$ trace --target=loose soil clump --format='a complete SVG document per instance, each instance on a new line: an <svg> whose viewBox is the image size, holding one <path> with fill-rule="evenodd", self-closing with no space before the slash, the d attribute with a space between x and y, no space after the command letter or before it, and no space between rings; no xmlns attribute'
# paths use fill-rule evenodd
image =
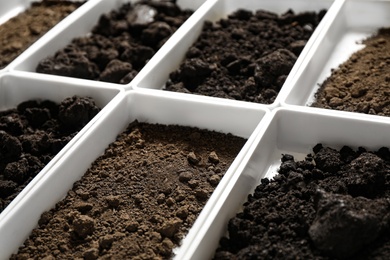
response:
<svg viewBox="0 0 390 260"><path fill-rule="evenodd" d="M40 61L36 69L37 72L42 73L73 77L115 83L125 84L129 83L157 51L179 27L193 12L189 10L183 10L172 1L140 1L136 3L126 3L118 9L102 15L90 35L83 37L76 38L66 47L55 54Z"/></svg>
<svg viewBox="0 0 390 260"><path fill-rule="evenodd" d="M211 194L244 144L246 140L232 135L180 126L170 126L133 122L106 150L104 154L95 161L83 177L75 183L73 189L51 210L42 214L38 228L34 230L17 254L13 255L11 259L43 258L48 257L62 259L169 259L172 255L172 249L178 246L192 225Z"/></svg>
<svg viewBox="0 0 390 260"><path fill-rule="evenodd" d="M2 212L6 207L23 189L44 167L101 109L96 106L93 98L73 96L65 99L59 104L48 100L32 100L20 103L17 108L4 111L0 111L0 212Z"/></svg>
<svg viewBox="0 0 390 260"><path fill-rule="evenodd" d="M390 28L384 28L379 30L377 34L363 41L365 47L361 50L355 53L345 62L336 69L332 70L332 74L321 84L319 89L315 95L316 100L310 106L330 109L384 116L390 116L390 91L389 87L390 77Z"/></svg>
<svg viewBox="0 0 390 260"><path fill-rule="evenodd" d="M63 19L84 3L85 2L59 1L42 1L38 2L33 2L28 9L4 23L0 25L0 69L5 67L31 45Z"/></svg>
<svg viewBox="0 0 390 260"><path fill-rule="evenodd" d="M296 14L290 10L281 15L262 10L253 12L241 9L214 23L208 21L204 23L203 29L197 40L190 48L186 54L185 59L177 70L171 73L165 89L171 91L188 93L267 104L273 103L276 97L303 48L326 12L325 10L318 12L307 12Z"/></svg>
<svg viewBox="0 0 390 260"><path fill-rule="evenodd" d="M214 258L219 259L387 259L390 254L390 203L389 199L390 191L390 152L388 148L382 148L372 153L361 147L356 151L345 145L340 151L318 144L313 149L314 154L309 154L304 161L295 161L293 156L286 154L282 156L282 162L278 174L272 180L262 179L260 185L256 187L254 194L248 196L248 201L244 204L243 211L230 220L228 226L228 237L222 238Z"/></svg>

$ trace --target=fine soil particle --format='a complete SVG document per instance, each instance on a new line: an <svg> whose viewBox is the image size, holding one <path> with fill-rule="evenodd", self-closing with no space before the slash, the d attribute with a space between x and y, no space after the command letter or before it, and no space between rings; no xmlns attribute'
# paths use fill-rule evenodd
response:
<svg viewBox="0 0 390 260"><path fill-rule="evenodd" d="M46 0L47 1L33 2L29 8L15 17L0 25L0 69L5 67L31 45L59 22L85 2L58 1Z"/></svg>
<svg viewBox="0 0 390 260"><path fill-rule="evenodd" d="M254 194L248 196L248 200L244 205L243 211L230 220L228 226L229 238L225 237L220 240L220 245L215 255L215 259L388 259L390 254L390 152L388 148L382 148L372 153L360 147L357 151L345 146L340 151L318 144L313 149L314 154L309 154L304 161L295 161L293 156L286 154L282 156L282 162L277 175L271 180L263 179L260 185L256 187Z"/></svg>
<svg viewBox="0 0 390 260"><path fill-rule="evenodd" d="M316 100L311 106L316 107L338 110L385 116L390 116L390 91L389 87L390 77L390 28L383 28L378 31L377 34L363 41L365 47L361 50L355 53L344 63L334 70L332 70L332 74L321 85L315 96Z"/></svg>
<svg viewBox="0 0 390 260"><path fill-rule="evenodd" d="M130 82L140 70L177 29L192 13L192 11L186 10L182 10L172 1L140 1L134 4L128 2L119 8L101 16L97 24L89 35L84 37L76 38L66 47L55 54L42 60L37 66L36 71L42 73L73 77L85 79L97 80L106 82L126 84Z"/></svg>
<svg viewBox="0 0 390 260"><path fill-rule="evenodd" d="M20 103L17 108L4 111L0 111L0 212L2 212L5 208L22 190L43 168L78 132L91 119L100 111L91 98L74 96L64 99L59 105L53 102L48 100L41 101L33 100Z"/></svg>
<svg viewBox="0 0 390 260"><path fill-rule="evenodd" d="M39 228L35 229L20 249L18 254L13 255L11 259L43 258L48 257L59 259L166 259L172 257L172 249L178 246L192 225L214 189L244 144L246 140L232 135L180 126L168 126L134 122L107 148L104 154L95 161L83 177L75 183L73 188L62 201L51 210L42 214L39 224Z"/></svg>
<svg viewBox="0 0 390 260"><path fill-rule="evenodd" d="M190 48L186 54L185 59L177 70L171 73L165 89L171 91L189 93L268 104L273 103L294 64L302 50L326 11L316 12L307 12L296 14L290 10L281 16L267 11L259 10L255 12L244 10L239 10L214 23L206 21L198 39Z"/></svg>

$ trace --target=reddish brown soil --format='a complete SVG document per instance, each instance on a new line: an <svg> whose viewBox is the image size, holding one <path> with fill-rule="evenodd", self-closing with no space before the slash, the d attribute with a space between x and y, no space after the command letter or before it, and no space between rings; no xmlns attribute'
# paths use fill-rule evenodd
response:
<svg viewBox="0 0 390 260"><path fill-rule="evenodd" d="M16 255L12 255L11 259L43 258L48 259L167 259L172 256L172 249L178 246L192 225L214 189L244 144L246 140L230 135L187 127L156 125L141 123L134 123L129 126L128 130L118 136L117 140L106 149L105 154L98 158L82 178L75 183L68 195L51 210L43 214L39 222L39 227L35 229Z"/></svg>
<svg viewBox="0 0 390 260"><path fill-rule="evenodd" d="M38 1L32 3L30 7L15 17L0 25L0 69L5 67L38 39L68 15L85 2L57 1Z"/></svg>
<svg viewBox="0 0 390 260"><path fill-rule="evenodd" d="M320 87L316 95L316 100L311 106L316 107L369 114L384 116L390 116L390 90L389 86L390 82L390 28L379 30L377 34L363 41L366 46L365 48L353 54L348 60L333 71L331 75Z"/></svg>

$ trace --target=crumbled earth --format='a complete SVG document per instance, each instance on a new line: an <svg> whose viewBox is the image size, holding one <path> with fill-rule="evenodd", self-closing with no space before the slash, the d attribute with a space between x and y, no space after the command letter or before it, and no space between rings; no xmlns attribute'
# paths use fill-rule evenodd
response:
<svg viewBox="0 0 390 260"><path fill-rule="evenodd" d="M172 249L178 246L185 235L191 227L211 194L244 144L246 140L232 135L182 126L170 126L133 122L106 150L104 154L96 160L82 178L74 184L73 188L62 201L58 202L55 208L42 214L38 228L34 229L17 254L13 255L10 259L27 259L31 258L44 259L165 259L172 257Z"/></svg>
<svg viewBox="0 0 390 260"><path fill-rule="evenodd" d="M36 71L42 73L73 77L115 83L126 84L130 82L157 51L189 16L193 13L189 10L183 10L173 1L148 1L144 0L136 3L125 3L118 10L114 10L107 14L103 14L100 18L97 24L88 36L76 38L67 46L59 51L53 56L48 57L39 62Z"/></svg>
<svg viewBox="0 0 390 260"><path fill-rule="evenodd" d="M2 212L6 207L61 149L77 134L80 129L101 110L95 104L94 100L88 97L82 97L74 96L65 99L59 104L46 100L41 101L37 100L32 100L20 103L15 109L0 111L0 212Z"/></svg>
<svg viewBox="0 0 390 260"><path fill-rule="evenodd" d="M315 95L316 100L310 105L316 107L368 114L384 116L390 116L390 91L389 87L390 77L390 28L382 28L374 35L362 42L366 46L361 50L353 54L348 60L332 71L331 75L323 82Z"/></svg>
<svg viewBox="0 0 390 260"><path fill-rule="evenodd" d="M31 45L59 22L85 2L78 1L61 1L45 0L47 1L32 2L30 7L23 12L12 18L6 22L0 25L0 69L5 67Z"/></svg>
<svg viewBox="0 0 390 260"><path fill-rule="evenodd" d="M228 228L228 236L221 239L214 258L219 259L388 259L390 255L390 152L388 148L382 148L374 152L361 148L354 150L346 146L339 150L317 144L313 149L313 153L308 155L305 160L295 161L293 156L286 154L282 156L279 172L272 180L262 179L260 185L256 187L254 194L248 195L248 200L244 205L242 211L229 221Z"/></svg>
<svg viewBox="0 0 390 260"><path fill-rule="evenodd" d="M189 48L184 60L178 69L170 74L170 77L164 89L171 91L188 93L267 104L273 103L295 62L315 29L326 12L325 10L318 12L307 12L296 14L290 10L281 15L262 10L254 12L241 9L214 23L205 22L202 32L195 43Z"/></svg>

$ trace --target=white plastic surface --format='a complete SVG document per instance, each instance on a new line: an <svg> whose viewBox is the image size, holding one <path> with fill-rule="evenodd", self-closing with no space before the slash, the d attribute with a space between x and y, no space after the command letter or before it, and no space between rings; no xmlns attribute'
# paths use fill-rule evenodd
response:
<svg viewBox="0 0 390 260"><path fill-rule="evenodd" d="M280 14L282 14L291 9L298 13L305 11L319 11L323 9L329 10L332 5L335 1L327 0L323 1L317 0L312 1L302 0L264 0L260 1L246 0L209 0L197 10L191 18L187 20L185 24L179 29L149 62L145 66L130 84L133 89L142 88L162 89L169 77L170 73L178 68L186 53L189 48L197 39L200 34L205 21L210 21L215 22L240 8L254 11L259 9L263 9ZM297 68L301 61L301 56L305 56L305 54L321 29L323 24L326 20L327 14L321 23L317 28L298 59L289 76L286 80L285 85L289 83L290 77L295 74ZM278 103L278 100L275 100L274 105Z"/></svg>
<svg viewBox="0 0 390 260"><path fill-rule="evenodd" d="M333 18L326 26L308 54L305 58L296 76L292 81L290 87L285 89L285 91L280 93L282 106L287 105L306 106L311 104L315 99L314 95L317 91L319 86L331 73L331 69L336 68L350 57L351 54L364 47L361 41L373 34L380 28L390 26L390 1L374 0L369 1L355 0L348 0L341 3L341 8L332 14Z"/></svg>
<svg viewBox="0 0 390 260"><path fill-rule="evenodd" d="M50 31L50 33L46 35L44 41L41 41L32 48L31 48L22 55L10 66L10 70L17 70L22 71L35 72L36 67L41 60L51 55L53 55L59 50L67 46L74 38L83 37L90 33L95 25L97 25L99 19L102 14L108 13L113 10L116 10L125 3L131 2L132 3L137 2L137 0L88 0L90 1L83 5L83 9L79 8L78 12L68 19L67 22L55 27L55 29ZM182 9L193 9L198 7L206 0L180 0L176 2Z"/></svg>
<svg viewBox="0 0 390 260"><path fill-rule="evenodd" d="M66 97L70 97L74 95L87 96L93 97L98 106L104 109L97 115L69 142L42 170L2 212L0 215L0 224L5 219L7 215L19 202L65 153L86 131L90 127L94 124L99 117L107 111L124 92L123 89L104 86L93 86L78 84L71 82L64 82L53 80L47 80L46 77L37 75L33 78L27 76L23 73L3 73L0 77L0 111L6 110L11 108L15 108L21 102L34 99L48 99L53 101L59 103ZM4 255L3 242L0 242L0 259L4 259ZM7 239L14 234L4 234L0 231L1 240Z"/></svg>
<svg viewBox="0 0 390 260"><path fill-rule="evenodd" d="M129 91L109 112L102 115L95 124L90 127L82 138L74 145L70 147L65 155L41 178L39 183L32 187L28 195L22 198L18 205L12 209L0 223L0 259L6 258L18 248L28 236L36 225L42 212L51 208L66 195L67 191L71 189L74 182L81 178L94 160L103 153L105 148L126 128L128 124L136 119L149 123L176 124L214 130L249 138L214 192L188 235L190 239L199 229L221 193L249 148L251 143L256 135L250 135L261 128L263 117L268 115L268 110L260 107L253 108L240 105L228 105L220 103L210 102L200 99L191 99L181 94L168 95L162 94L156 95L156 91L148 90L141 91Z"/></svg>
<svg viewBox="0 0 390 260"><path fill-rule="evenodd" d="M240 165L226 187L201 229L193 240L191 245L183 254L177 255L176 259L196 259L203 260L212 258L222 236L226 234L228 220L238 213L248 194L252 193L263 177L271 178L276 174L280 164L281 154L292 154L298 160L304 159L307 154L312 152L312 148L318 143L340 149L344 144L356 149L360 146L374 150L385 146L390 147L390 140L388 136L388 130L390 126L390 120L373 119L365 115L352 116L347 112L324 111L320 109L297 108L292 109L278 108L272 111L273 117L268 127L262 129Z"/></svg>

